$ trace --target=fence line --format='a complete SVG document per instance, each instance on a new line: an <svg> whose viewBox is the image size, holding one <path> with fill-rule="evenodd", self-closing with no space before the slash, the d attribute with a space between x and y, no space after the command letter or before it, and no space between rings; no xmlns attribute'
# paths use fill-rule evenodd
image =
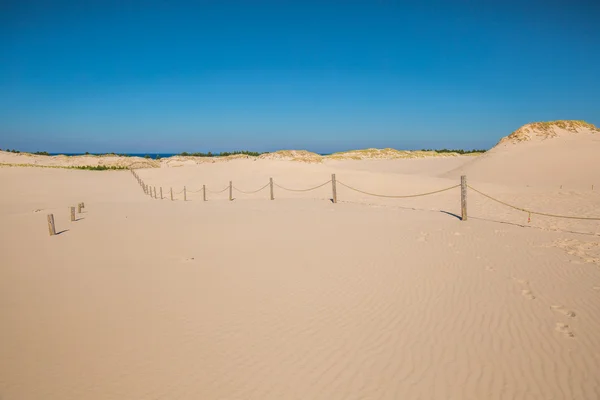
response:
<svg viewBox="0 0 600 400"><path fill-rule="evenodd" d="M215 194L219 194L229 189L229 185L227 186L223 189L219 191L212 191L207 189L205 190L209 193Z"/></svg>
<svg viewBox="0 0 600 400"><path fill-rule="evenodd" d="M244 191L233 186L233 189L244 194L253 194L261 191L268 187L270 184L270 182L268 183L262 187L256 190L252 191Z"/></svg>
<svg viewBox="0 0 600 400"><path fill-rule="evenodd" d="M412 198L432 195L452 190L461 187L461 205L463 209L461 214L463 222L467 220L466 203L466 198L467 188L486 198L513 209L529 214L529 221L532 214L546 217L579 220L600 221L600 217L574 216L555 214L536 211L514 205L503 201L481 191L466 183L466 176L461 177L461 183L448 187L432 191L421 193L405 195L393 195L373 193L362 190L335 179L335 175L332 175L332 179L313 187L300 189L294 188L289 188L275 183L271 177L268 183L258 189L251 191L245 191L233 186L231 183L221 190L217 191L208 190L204 184L202 188L195 191L188 191L186 192L193 193L203 192L203 200L206 201L206 193L219 194L229 190L235 190L244 194L255 194L269 187L271 188L270 199L274 201L273 190L274 186L285 191L294 192L306 192L315 190L332 183L332 191L335 201L336 195L336 183L348 189L365 195L383 198L391 198L395 199ZM148 194L152 197L152 190L148 190L149 188L133 169L132 173L146 194ZM170 192L173 194L179 194L184 193L184 200L188 200L185 195L186 187L178 192ZM171 194L171 200L175 199Z"/></svg>
<svg viewBox="0 0 600 400"><path fill-rule="evenodd" d="M377 194L364 191L357 189L346 184L338 180L337 179L337 183L351 190L364 194L377 197L390 198L408 198L425 196L443 192L451 190L461 186L460 184L455 185L450 187L434 191L416 194L406 195L389 195Z"/></svg>
<svg viewBox="0 0 600 400"><path fill-rule="evenodd" d="M283 190L289 191L292 192L305 192L315 190L328 184L332 182L332 180L329 180L329 181L311 188L305 189L292 189L284 187L276 183L273 185Z"/></svg>
<svg viewBox="0 0 600 400"><path fill-rule="evenodd" d="M600 217L587 217L573 216L569 216L547 213L545 213L534 211L520 207L515 206L495 198L489 195L484 193L469 185L468 184L468 188L485 197L501 204L519 211L525 212L531 215L531 214L550 217L567 219L586 220L591 220L600 221Z"/></svg>

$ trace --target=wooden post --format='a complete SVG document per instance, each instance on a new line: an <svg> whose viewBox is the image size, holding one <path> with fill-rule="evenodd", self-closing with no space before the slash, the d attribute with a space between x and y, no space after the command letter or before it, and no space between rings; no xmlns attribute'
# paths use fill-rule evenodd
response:
<svg viewBox="0 0 600 400"><path fill-rule="evenodd" d="M49 231L50 236L56 235L56 232L55 227L53 214L48 214L47 217L47 219Z"/></svg>
<svg viewBox="0 0 600 400"><path fill-rule="evenodd" d="M332 191L333 199L332 197L333 203L337 203L337 197L336 182L336 178L335 174L332 174L332 179L331 177L332 185Z"/></svg>
<svg viewBox="0 0 600 400"><path fill-rule="evenodd" d="M85 206L84 202L81 202L81 208L85 208Z"/></svg>
<svg viewBox="0 0 600 400"><path fill-rule="evenodd" d="M273 178L270 178L270 200L274 200L274 193L273 182Z"/></svg>
<svg viewBox="0 0 600 400"><path fill-rule="evenodd" d="M173 195L172 186L170 189L170 196L172 202L173 200Z"/></svg>
<svg viewBox="0 0 600 400"><path fill-rule="evenodd" d="M154 193L154 198L157 199L157 195L156 188L154 185L153 189Z"/></svg>
<svg viewBox="0 0 600 400"><path fill-rule="evenodd" d="M467 179L465 175L461 176L461 220L466 222L467 218Z"/></svg>
<svg viewBox="0 0 600 400"><path fill-rule="evenodd" d="M187 195L186 188L185 185L183 191L184 197L184 201L187 201Z"/></svg>
<svg viewBox="0 0 600 400"><path fill-rule="evenodd" d="M71 221L75 221L76 220L75 215L75 207L70 207L70 211Z"/></svg>
<svg viewBox="0 0 600 400"><path fill-rule="evenodd" d="M204 184L203 186L203 201L207 201L206 198L206 188Z"/></svg>
<svg viewBox="0 0 600 400"><path fill-rule="evenodd" d="M230 181L229 184L229 200L231 201L233 200L232 191L232 181Z"/></svg>
<svg viewBox="0 0 600 400"><path fill-rule="evenodd" d="M81 213L82 207L82 203L79 203L78 206L78 213ZM74 207L73 208L74 210Z"/></svg>
<svg viewBox="0 0 600 400"><path fill-rule="evenodd" d="M160 187L160 195L161 201L163 198L163 196L162 187Z"/></svg>

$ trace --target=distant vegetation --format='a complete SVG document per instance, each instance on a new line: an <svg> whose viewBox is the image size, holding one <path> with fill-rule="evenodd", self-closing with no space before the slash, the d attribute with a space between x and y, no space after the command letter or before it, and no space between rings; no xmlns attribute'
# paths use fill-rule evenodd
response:
<svg viewBox="0 0 600 400"><path fill-rule="evenodd" d="M465 154L480 153L484 153L488 150L478 149L467 150L461 149L447 149L443 148L445 149L423 149L420 151L434 151L438 153L452 153Z"/></svg>
<svg viewBox="0 0 600 400"><path fill-rule="evenodd" d="M124 170L128 169L128 167L122 166L111 166L100 165L96 166L75 166L69 167L75 169L88 170L95 171L116 170Z"/></svg>
<svg viewBox="0 0 600 400"><path fill-rule="evenodd" d="M215 153L210 152L206 153L199 152L195 153L191 153L183 152L178 155L184 156L203 157L224 157L234 155L239 155L258 156L265 153L254 152L250 151L235 151L231 152L227 152Z"/></svg>
<svg viewBox="0 0 600 400"><path fill-rule="evenodd" d="M43 151L40 152L39 150L38 152L32 153L36 155L42 155L47 156L51 155L47 152Z"/></svg>
<svg viewBox="0 0 600 400"><path fill-rule="evenodd" d="M20 151L12 149L13 150L9 149L4 150L7 152L16 153L20 153Z"/></svg>

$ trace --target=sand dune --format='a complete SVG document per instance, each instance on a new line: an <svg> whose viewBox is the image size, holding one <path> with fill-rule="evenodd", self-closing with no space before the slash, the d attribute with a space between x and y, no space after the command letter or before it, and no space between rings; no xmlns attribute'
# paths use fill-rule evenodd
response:
<svg viewBox="0 0 600 400"><path fill-rule="evenodd" d="M364 160L375 159L380 160L444 157L459 156L455 153L438 153L434 151L403 151L387 148L389 149L370 149L342 152L324 156L305 150L281 150L256 156L241 154L213 157L182 156L178 155L155 160L138 157L119 156L114 154L100 155L67 156L63 155L53 156L39 155L28 153L15 153L0 151L0 166L17 166L60 167L64 168L88 166L111 166L133 168L149 168L190 166L209 163L226 162L243 159L256 160L269 160L292 161L308 163L320 163L326 160Z"/></svg>
<svg viewBox="0 0 600 400"><path fill-rule="evenodd" d="M591 189L591 186L600 187L600 131L592 125L580 123L576 121L558 121L551 123L526 124L510 135L504 138L492 149L444 176L455 178L465 173L471 180L514 186L547 187L577 189Z"/></svg>
<svg viewBox="0 0 600 400"><path fill-rule="evenodd" d="M410 199L376 198L338 186L338 204L332 204L329 184L309 192L288 192L276 186L274 201L269 200L268 189L249 195L236 190L230 202L227 190L202 201L201 186L217 191L232 183L244 192L259 188L271 177L282 187L306 188L326 182L334 172L339 181L374 193L407 194L456 185L457 178L444 176L461 165L469 166L469 156L425 159L324 161L320 163L294 163L283 160L247 159L137 170L146 183L166 191L188 189L188 202L147 197L128 171L82 171L35 168L0 168L0 218L3 228L0 233L0 396L4 399L349 399L503 399L600 398L600 317L600 267L597 236L568 233L574 230L600 235L600 223L536 218L527 225L526 216L469 193L469 221L459 221L459 190ZM600 192L525 188L481 182L481 187L505 199L564 213L596 213ZM68 207L84 200L87 207L76 223L68 220ZM46 213L54 213L60 236L49 237L46 226Z"/></svg>

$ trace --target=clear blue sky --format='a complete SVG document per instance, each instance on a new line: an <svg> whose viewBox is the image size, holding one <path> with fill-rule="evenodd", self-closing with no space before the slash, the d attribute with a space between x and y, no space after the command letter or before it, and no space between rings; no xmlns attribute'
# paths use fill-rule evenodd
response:
<svg viewBox="0 0 600 400"><path fill-rule="evenodd" d="M405 2L371 1L213 1L209 2L141 1L1 1L0 6L0 148L16 148L27 151L76 152L153 152L301 149L323 152L368 147L421 148L426 147L487 148L524 123L541 120L580 119L600 125L600 6L592 1L413 1Z"/></svg>

